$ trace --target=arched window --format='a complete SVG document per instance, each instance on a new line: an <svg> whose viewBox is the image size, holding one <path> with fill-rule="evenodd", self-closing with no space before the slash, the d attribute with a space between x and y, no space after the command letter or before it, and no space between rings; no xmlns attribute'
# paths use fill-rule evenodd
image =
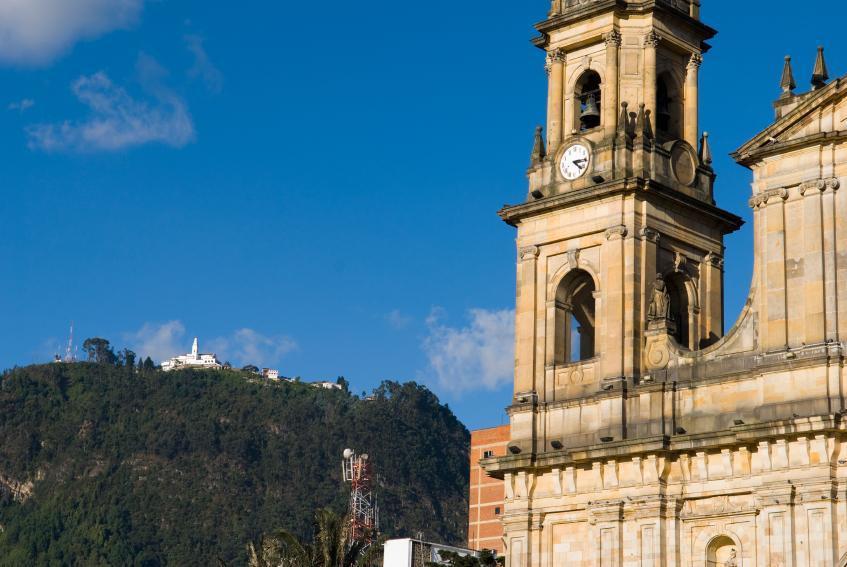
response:
<svg viewBox="0 0 847 567"><path fill-rule="evenodd" d="M661 137L668 139L679 139L682 135L682 128L684 104L680 89L672 76L666 72L658 76L656 95L656 125L658 133Z"/></svg>
<svg viewBox="0 0 847 567"><path fill-rule="evenodd" d="M602 97L601 78L597 72L589 70L582 74L575 84L575 98L576 104L575 113L576 129L579 131L588 131L601 125Z"/></svg>
<svg viewBox="0 0 847 567"><path fill-rule="evenodd" d="M556 347L555 358L557 363L564 364L588 360L595 357L595 289L594 281L588 273L582 270L576 270L567 275L560 284L556 296Z"/></svg>
<svg viewBox="0 0 847 567"><path fill-rule="evenodd" d="M676 329L674 336L679 344L686 348L692 348L690 341L690 331L689 327L690 305L688 291L686 285L686 278L681 274L675 273L665 278L670 298L670 313Z"/></svg>

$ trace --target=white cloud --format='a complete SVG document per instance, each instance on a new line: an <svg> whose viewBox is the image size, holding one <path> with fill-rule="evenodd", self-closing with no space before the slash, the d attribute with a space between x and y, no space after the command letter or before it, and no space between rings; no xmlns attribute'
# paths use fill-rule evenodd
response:
<svg viewBox="0 0 847 567"><path fill-rule="evenodd" d="M0 0L0 63L30 66L46 65L81 40L93 39L111 31L130 27L137 21L145 0Z"/></svg>
<svg viewBox="0 0 847 567"><path fill-rule="evenodd" d="M436 307L427 319L430 334L424 339L423 348L429 360L430 368L437 378L440 387L454 393L476 390L493 390L512 382L514 366L514 310L491 311L483 309L473 309L469 311L470 324L462 328L453 328L442 323L443 311Z"/></svg>
<svg viewBox="0 0 847 567"><path fill-rule="evenodd" d="M35 106L35 101L31 99L25 98L23 100L11 102L6 109L13 111L17 111L23 113L34 106Z"/></svg>
<svg viewBox="0 0 847 567"><path fill-rule="evenodd" d="M72 90L76 97L90 109L90 116L83 121L30 125L26 130L30 149L52 152L59 151L114 151L150 143L160 143L175 147L183 147L195 138L194 126L186 104L176 93L162 85L161 80L166 71L149 57L140 56L138 70L142 85L149 96L147 101L134 98L123 88L117 85L103 72L81 77L73 83Z"/></svg>
<svg viewBox="0 0 847 567"><path fill-rule="evenodd" d="M185 328L182 322L174 320L161 324L145 323L138 331L124 335L125 340L130 344L130 348L142 357L150 357L158 362L186 352L191 349L184 344Z"/></svg>
<svg viewBox="0 0 847 567"><path fill-rule="evenodd" d="M401 330L407 328L412 321L412 318L403 314L400 310L396 309L388 313L384 317L385 321L393 328L397 330Z"/></svg>
<svg viewBox="0 0 847 567"><path fill-rule="evenodd" d="M258 366L268 366L278 364L284 356L298 348L297 342L286 336L267 336L247 327L238 330L231 336L214 339L209 343L222 360L228 360L237 366L252 364Z"/></svg>
<svg viewBox="0 0 847 567"><path fill-rule="evenodd" d="M194 63L188 73L190 77L202 79L208 89L215 93L220 93L223 83L223 76L220 70L212 63L204 46L204 38L198 35L189 34L184 37L187 47L194 57Z"/></svg>

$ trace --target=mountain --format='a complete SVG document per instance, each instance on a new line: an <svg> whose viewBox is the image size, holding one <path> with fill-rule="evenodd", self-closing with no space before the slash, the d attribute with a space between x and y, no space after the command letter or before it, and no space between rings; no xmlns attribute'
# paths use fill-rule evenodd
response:
<svg viewBox="0 0 847 567"><path fill-rule="evenodd" d="M468 431L433 394L419 384L386 382L364 400L344 390L326 390L299 383L269 383L239 371L187 370L167 373L118 364L51 364L12 369L0 376L0 565L214 565L219 558L230 564L244 564L246 543L279 527L307 537L315 510L325 506L344 513L348 491L341 479L341 453L346 446L369 454L376 471L382 531L389 536L422 533L428 538L454 544L465 542L468 481Z"/></svg>

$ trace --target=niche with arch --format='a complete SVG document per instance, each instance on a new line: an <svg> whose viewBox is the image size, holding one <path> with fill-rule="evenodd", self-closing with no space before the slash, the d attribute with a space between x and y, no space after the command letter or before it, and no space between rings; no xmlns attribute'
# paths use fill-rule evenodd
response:
<svg viewBox="0 0 847 567"><path fill-rule="evenodd" d="M706 551L706 567L739 567L738 547L733 539L725 535L721 535L713 539L709 544Z"/></svg>
<svg viewBox="0 0 847 567"><path fill-rule="evenodd" d="M568 364L586 361L595 357L596 311L595 293L596 289L593 278L587 271L577 269L570 272L559 284L556 294L555 360L557 364Z"/></svg>
<svg viewBox="0 0 847 567"><path fill-rule="evenodd" d="M602 121L602 79L596 71L586 70L575 83L574 91L575 109L574 118L575 122L574 129L578 131L583 132L599 127Z"/></svg>
<svg viewBox="0 0 847 567"><path fill-rule="evenodd" d="M660 138L669 140L682 138L682 129L684 118L684 101L681 88L678 82L670 72L664 72L658 76L656 88L656 124L657 132Z"/></svg>
<svg viewBox="0 0 847 567"><path fill-rule="evenodd" d="M674 337L680 346L693 350L696 350L691 343L690 320L692 313L691 303L688 286L689 280L685 275L679 272L675 272L664 277L670 298L670 312L675 328Z"/></svg>

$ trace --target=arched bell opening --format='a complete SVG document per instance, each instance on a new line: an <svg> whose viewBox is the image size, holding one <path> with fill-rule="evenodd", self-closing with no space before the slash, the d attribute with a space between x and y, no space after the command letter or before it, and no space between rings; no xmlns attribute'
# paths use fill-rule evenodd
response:
<svg viewBox="0 0 847 567"><path fill-rule="evenodd" d="M657 78L656 101L656 126L659 137L663 139L672 140L682 138L684 115L684 102L680 86L670 73L663 73Z"/></svg>
<svg viewBox="0 0 847 567"><path fill-rule="evenodd" d="M592 359L596 354L595 344L596 340L596 301L594 296L596 289L593 278L584 270L573 270L559 285L556 295L556 340L555 359L558 364L576 363Z"/></svg>
<svg viewBox="0 0 847 567"><path fill-rule="evenodd" d="M578 131L582 132L596 128L601 125L602 107L602 81L600 75L595 71L589 70L582 74L575 84L575 97L576 107L575 111L576 123L574 127Z"/></svg>

